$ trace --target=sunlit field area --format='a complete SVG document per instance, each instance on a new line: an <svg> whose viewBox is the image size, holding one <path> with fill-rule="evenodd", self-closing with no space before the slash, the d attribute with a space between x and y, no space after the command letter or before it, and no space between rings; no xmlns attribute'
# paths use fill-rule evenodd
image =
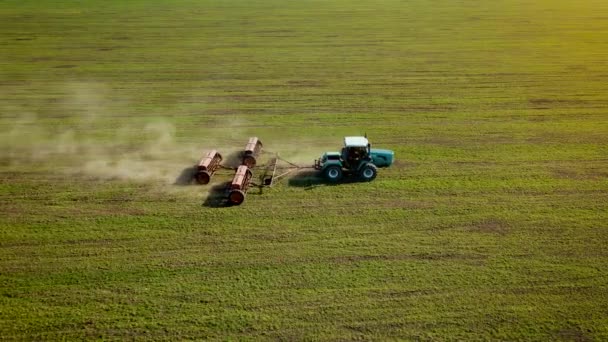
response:
<svg viewBox="0 0 608 342"><path fill-rule="evenodd" d="M393 1L188 1L27 1L0 0L0 340L169 340L192 339L251 340L608 340L608 2L603 0ZM231 174L216 175L206 187L182 181L184 176L206 151L216 149L226 155L237 153L251 136L258 136L266 149L300 165L309 166L325 151L339 151L344 137L367 135L373 147L395 150L395 164L380 171L375 181L328 184L311 171L296 173L267 189L251 188L242 206L221 206L212 201Z"/></svg>

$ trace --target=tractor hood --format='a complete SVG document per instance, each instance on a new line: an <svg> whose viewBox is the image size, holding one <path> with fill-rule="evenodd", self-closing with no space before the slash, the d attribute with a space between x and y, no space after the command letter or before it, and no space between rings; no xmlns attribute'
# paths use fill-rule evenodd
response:
<svg viewBox="0 0 608 342"><path fill-rule="evenodd" d="M339 160L341 155L340 156L340 152L327 152L323 154L321 159L324 161L329 159L330 160Z"/></svg>
<svg viewBox="0 0 608 342"><path fill-rule="evenodd" d="M374 164L379 167L387 167L391 165L393 163L394 159L394 153L392 150L382 149L376 149L372 148L370 152L370 155L372 159L373 164Z"/></svg>

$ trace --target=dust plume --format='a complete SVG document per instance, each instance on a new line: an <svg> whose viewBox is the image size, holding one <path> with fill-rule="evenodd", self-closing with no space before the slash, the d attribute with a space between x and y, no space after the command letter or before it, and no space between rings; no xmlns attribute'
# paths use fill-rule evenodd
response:
<svg viewBox="0 0 608 342"><path fill-rule="evenodd" d="M173 184L176 178L184 168L193 166L205 149L205 145L211 146L211 136L205 141L185 142L176 140L177 130L174 124L166 120L158 118L143 118L140 124L135 116L127 115L122 116L113 114L116 107L108 108L110 101L106 98L108 91L102 85L86 83L70 83L63 88L64 94L49 114L37 115L35 106L30 112L16 106L10 107L5 105L0 108L0 164L14 170L28 170L88 176L101 179L138 181L159 184ZM55 117L54 112L62 113Z"/></svg>
<svg viewBox="0 0 608 342"><path fill-rule="evenodd" d="M228 166L231 156L237 155L249 136L250 123L237 116L215 116L208 119L205 127L197 128L195 137L185 138L184 134L192 134L192 128L187 128L186 132L180 131L178 126L163 117L168 117L167 113L157 111L139 119L137 111L131 112L128 99L116 99L116 95L102 84L77 82L65 84L61 90L53 90L62 95L53 101L54 107L41 110L47 103L36 103L26 108L0 104L0 165L16 171L27 169L32 171L59 173L89 177L106 180L128 180L160 185L183 184L182 179L188 168L192 168L206 150L216 149L221 152ZM312 141L298 143L281 141L260 137L267 149L273 152L279 152L282 157L296 164L310 166L323 149L310 148L318 144Z"/></svg>

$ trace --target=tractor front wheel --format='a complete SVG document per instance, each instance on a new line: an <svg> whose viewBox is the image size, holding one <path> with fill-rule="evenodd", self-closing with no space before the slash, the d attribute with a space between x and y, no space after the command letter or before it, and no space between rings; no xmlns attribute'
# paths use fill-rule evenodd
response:
<svg viewBox="0 0 608 342"><path fill-rule="evenodd" d="M329 166L325 169L324 174L325 178L331 182L337 182L342 178L343 174L342 170L339 166L335 165L333 166Z"/></svg>
<svg viewBox="0 0 608 342"><path fill-rule="evenodd" d="M364 181L371 181L375 179L377 175L377 168L373 163L369 163L362 167L362 168L360 172L360 178Z"/></svg>

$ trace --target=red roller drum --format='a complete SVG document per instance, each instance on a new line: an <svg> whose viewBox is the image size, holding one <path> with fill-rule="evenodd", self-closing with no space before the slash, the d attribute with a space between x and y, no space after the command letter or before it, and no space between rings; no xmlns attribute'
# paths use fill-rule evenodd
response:
<svg viewBox="0 0 608 342"><path fill-rule="evenodd" d="M197 172L195 176L197 183L202 184L208 184L211 177L221 165L222 157L216 150L212 150L202 157L200 161L197 166Z"/></svg>
<svg viewBox="0 0 608 342"><path fill-rule="evenodd" d="M262 144L260 140L256 137L251 137L248 142L243 153L242 161L242 165L246 165L247 167L251 168L255 166L257 161L255 157L259 154L262 148Z"/></svg>
<svg viewBox="0 0 608 342"><path fill-rule="evenodd" d="M251 171L246 165L240 165L237 170L230 185L230 188L228 196L228 200L231 204L236 205L240 205L244 201L246 192L248 188L251 181L253 175Z"/></svg>

